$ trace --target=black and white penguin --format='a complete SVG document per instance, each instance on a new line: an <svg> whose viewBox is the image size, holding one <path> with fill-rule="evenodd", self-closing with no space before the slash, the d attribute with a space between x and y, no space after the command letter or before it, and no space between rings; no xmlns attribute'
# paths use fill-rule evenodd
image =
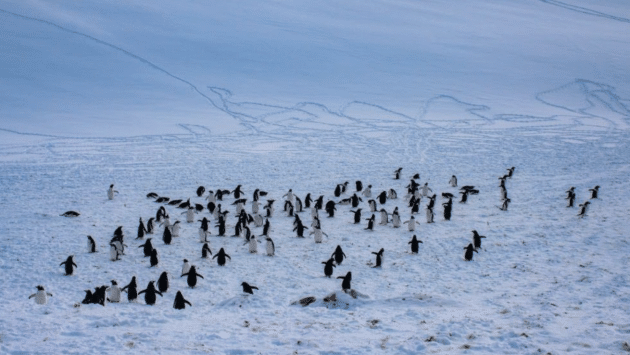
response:
<svg viewBox="0 0 630 355"><path fill-rule="evenodd" d="M323 235L326 235L324 236L328 237L328 235L318 228L315 228L311 233L310 231L310 235L314 235L314 239L315 243L322 243L323 239Z"/></svg>
<svg viewBox="0 0 630 355"><path fill-rule="evenodd" d="M389 189L387 194L387 198L390 199L397 199L397 192L393 189Z"/></svg>
<svg viewBox="0 0 630 355"><path fill-rule="evenodd" d="M502 206L498 208L501 209L502 211L506 211L508 210L508 206L511 201L511 199L507 198L508 199L504 199L502 203Z"/></svg>
<svg viewBox="0 0 630 355"><path fill-rule="evenodd" d="M151 251L150 262L150 267L154 267L157 266L159 262L158 258L158 254L156 249L154 249Z"/></svg>
<svg viewBox="0 0 630 355"><path fill-rule="evenodd" d="M591 202L587 201L582 204L579 205L580 209L579 214L578 212L578 217L582 218L586 216L586 214L588 206L590 203Z"/></svg>
<svg viewBox="0 0 630 355"><path fill-rule="evenodd" d="M88 251L88 253L96 253L96 244L93 238L89 235L87 236L88 240L87 245Z"/></svg>
<svg viewBox="0 0 630 355"><path fill-rule="evenodd" d="M403 168L401 167L397 169L394 172L395 176L394 178L395 180L399 180L401 175L401 172Z"/></svg>
<svg viewBox="0 0 630 355"><path fill-rule="evenodd" d="M248 249L250 253L255 254L257 253L257 241L255 237L255 236L252 235L249 240L244 244L248 244Z"/></svg>
<svg viewBox="0 0 630 355"><path fill-rule="evenodd" d="M240 198L243 193L243 191L241 189L242 186L239 184L232 192L233 195L235 199L240 199Z"/></svg>
<svg viewBox="0 0 630 355"><path fill-rule="evenodd" d="M84 304L90 304L95 303L94 300L94 296L91 290L87 289L89 290L84 290L85 294L86 293L84 298L81 303Z"/></svg>
<svg viewBox="0 0 630 355"><path fill-rule="evenodd" d="M108 286L98 286L100 287L96 287L94 292L93 293L93 303L99 304L103 306L105 306L107 301L106 292L108 288Z"/></svg>
<svg viewBox="0 0 630 355"><path fill-rule="evenodd" d="M382 265L383 258L384 248L382 248L377 252L373 252L371 253L376 255L376 261L375 266L372 267L374 268L381 267Z"/></svg>
<svg viewBox="0 0 630 355"><path fill-rule="evenodd" d="M163 233L162 239L163 239L164 244L169 245L171 244L172 240L172 235L171 230L169 227L165 227Z"/></svg>
<svg viewBox="0 0 630 355"><path fill-rule="evenodd" d="M116 245L117 244L111 243L110 244L110 260L112 261L116 261L120 260L120 255L122 255L122 250L119 250Z"/></svg>
<svg viewBox="0 0 630 355"><path fill-rule="evenodd" d="M356 180L358 181L355 181L356 192L361 192L363 188L363 185L361 181L360 180Z"/></svg>
<svg viewBox="0 0 630 355"><path fill-rule="evenodd" d="M428 203L427 208L432 210L434 207L435 206L436 194L435 194L430 197L429 204Z"/></svg>
<svg viewBox="0 0 630 355"><path fill-rule="evenodd" d="M372 185L368 185L368 187L367 188L363 190L362 195L367 198L370 198L371 196L371 191Z"/></svg>
<svg viewBox="0 0 630 355"><path fill-rule="evenodd" d="M304 207L306 208L310 208L313 201L309 192L305 197L304 202Z"/></svg>
<svg viewBox="0 0 630 355"><path fill-rule="evenodd" d="M334 257L336 265L341 265L342 262L344 258L347 258L339 244L331 255L331 259L332 258Z"/></svg>
<svg viewBox="0 0 630 355"><path fill-rule="evenodd" d="M334 214L336 210L335 203L335 202L331 200L326 203L325 209L328 214L329 219L330 218L334 217Z"/></svg>
<svg viewBox="0 0 630 355"><path fill-rule="evenodd" d="M181 274L185 274L189 272L190 268L190 265L187 259L183 259L182 271Z"/></svg>
<svg viewBox="0 0 630 355"><path fill-rule="evenodd" d="M373 213L372 216L370 218L366 219L368 221L368 225L367 226L364 230L370 230L372 231L374 226L375 216Z"/></svg>
<svg viewBox="0 0 630 355"><path fill-rule="evenodd" d="M598 193L600 186L598 185L593 188L588 190L591 192L591 199L597 199L598 197Z"/></svg>
<svg viewBox="0 0 630 355"><path fill-rule="evenodd" d="M341 184L337 184L335 189L334 191L334 195L335 197L339 197L341 194L342 186Z"/></svg>
<svg viewBox="0 0 630 355"><path fill-rule="evenodd" d="M150 257L153 249L152 243L151 242L152 238L148 238L145 242L145 243L137 247L139 248L143 248L144 257Z"/></svg>
<svg viewBox="0 0 630 355"><path fill-rule="evenodd" d="M377 199L378 198L380 204L385 204L387 200L387 193L386 191L383 191L378 195Z"/></svg>
<svg viewBox="0 0 630 355"><path fill-rule="evenodd" d="M50 293L46 292L44 287L40 285L36 286L36 287L38 291L36 293L29 296L29 299L35 297L35 303L40 305L44 305L47 304L47 297L51 297L54 296Z"/></svg>
<svg viewBox="0 0 630 355"><path fill-rule="evenodd" d="M267 256L274 256L275 254L275 246L273 241L270 237L266 237L266 252Z"/></svg>
<svg viewBox="0 0 630 355"><path fill-rule="evenodd" d="M231 261L231 257L227 254L225 252L223 248L221 248L219 252L213 256L213 259L216 258L219 266L224 266L226 262L226 257L230 259Z"/></svg>
<svg viewBox="0 0 630 355"><path fill-rule="evenodd" d="M222 217L220 217L218 223L214 226L218 228L218 236L225 236L226 228L226 223L224 218ZM222 216L221 214L220 216Z"/></svg>
<svg viewBox="0 0 630 355"><path fill-rule="evenodd" d="M297 233L297 237L304 238L304 231L309 228L307 227L305 227L300 220L295 226L293 230L293 231Z"/></svg>
<svg viewBox="0 0 630 355"><path fill-rule="evenodd" d="M259 290L258 289L256 286L249 285L247 282L243 282L241 283L243 290L243 292L246 293L254 295L253 294L253 289Z"/></svg>
<svg viewBox="0 0 630 355"><path fill-rule="evenodd" d="M387 225L389 222L389 215L387 211L384 208L380 210L380 225Z"/></svg>
<svg viewBox="0 0 630 355"><path fill-rule="evenodd" d="M376 212L377 210L376 200L371 199L367 201L371 212Z"/></svg>
<svg viewBox="0 0 630 355"><path fill-rule="evenodd" d="M199 186L196 191L196 193L198 197L202 197L205 192L205 187L203 186Z"/></svg>
<svg viewBox="0 0 630 355"><path fill-rule="evenodd" d="M151 192L146 195L146 198L150 198L155 199L159 197L159 195L158 194L154 192Z"/></svg>
<svg viewBox="0 0 630 355"><path fill-rule="evenodd" d="M314 205L317 210L321 210L323 207L323 200L324 196L322 195L321 195L313 202L315 202Z"/></svg>
<svg viewBox="0 0 630 355"><path fill-rule="evenodd" d="M328 259L329 260L321 263L325 265L324 270L325 276L329 278L332 276L333 272L333 268L336 267L335 262L334 264L334 260L332 257Z"/></svg>
<svg viewBox="0 0 630 355"><path fill-rule="evenodd" d="M263 197L267 195L267 192L256 189L253 194L253 201L258 201L261 196Z"/></svg>
<svg viewBox="0 0 630 355"><path fill-rule="evenodd" d="M172 237L179 237L179 233L180 229L181 226L180 221L175 221L171 227L171 231Z"/></svg>
<svg viewBox="0 0 630 355"><path fill-rule="evenodd" d="M270 223L268 219L266 219L263 227L263 231L262 236L269 236L270 227Z"/></svg>
<svg viewBox="0 0 630 355"><path fill-rule="evenodd" d="M139 224L137 232L137 236L136 239L143 239L145 235L147 232L147 230L141 217L139 219Z"/></svg>
<svg viewBox="0 0 630 355"><path fill-rule="evenodd" d="M417 239L416 235L413 235L412 240L407 244L411 244L411 251L413 254L417 254L419 249L419 243L423 243L422 241Z"/></svg>
<svg viewBox="0 0 630 355"><path fill-rule="evenodd" d="M70 217L76 217L80 216L80 213L75 211L68 211L64 213L59 216Z"/></svg>
<svg viewBox="0 0 630 355"><path fill-rule="evenodd" d="M154 233L155 225L155 218L151 217L147 222L146 227L146 234L152 234Z"/></svg>
<svg viewBox="0 0 630 355"><path fill-rule="evenodd" d="M512 177L515 169L515 167L512 167L507 169L508 171L507 177L508 176L510 178Z"/></svg>
<svg viewBox="0 0 630 355"><path fill-rule="evenodd" d="M111 280L111 286L107 289L109 293L108 301L112 303L119 303L121 299L121 290L118 285L116 280Z"/></svg>
<svg viewBox="0 0 630 355"><path fill-rule="evenodd" d="M356 195L356 193L351 196L350 198L351 204L353 208L359 207L358 206L360 201L361 203L362 201L362 199Z"/></svg>
<svg viewBox="0 0 630 355"><path fill-rule="evenodd" d="M359 208L355 211L349 211L352 212L354 215L354 224L359 224L361 219L361 208Z"/></svg>
<svg viewBox="0 0 630 355"><path fill-rule="evenodd" d="M66 259L67 260L63 262L58 266L65 265L65 275L68 276L73 274L73 266L76 267L77 267L73 260L73 254Z"/></svg>
<svg viewBox="0 0 630 355"><path fill-rule="evenodd" d="M168 202L168 205L173 206L179 206L182 202L184 200L180 199L173 199Z"/></svg>
<svg viewBox="0 0 630 355"><path fill-rule="evenodd" d="M461 201L460 199L459 203L466 203L467 201L468 194L468 190L458 192L462 195L461 197Z"/></svg>
<svg viewBox="0 0 630 355"><path fill-rule="evenodd" d="M287 193L282 196L283 198L286 197L286 201L293 203L294 199L294 192L293 194L292 189L289 189Z"/></svg>
<svg viewBox="0 0 630 355"><path fill-rule="evenodd" d="M442 204L444 208L443 215L445 220L449 221L451 219L452 209L452 199L448 198L450 199L445 203Z"/></svg>
<svg viewBox="0 0 630 355"><path fill-rule="evenodd" d="M127 294L128 302L132 302L136 300L138 295L137 290L136 276L133 276L129 284L125 286L121 289L121 292L126 290Z"/></svg>
<svg viewBox="0 0 630 355"><path fill-rule="evenodd" d="M466 261L471 261L473 257L473 252L477 252L473 246L473 245L471 242L467 247L463 248L466 250L464 257Z"/></svg>
<svg viewBox="0 0 630 355"><path fill-rule="evenodd" d="M109 200L113 200L115 194L119 192L115 190L114 189L114 184L111 184L107 192L107 195Z"/></svg>
<svg viewBox="0 0 630 355"><path fill-rule="evenodd" d="M208 258L208 255L212 255L212 252L208 244L209 243L204 243L203 247L202 248L202 258Z"/></svg>
<svg viewBox="0 0 630 355"><path fill-rule="evenodd" d="M457 179L455 175L452 175L451 179L449 181L450 186L453 187L457 187Z"/></svg>
<svg viewBox="0 0 630 355"><path fill-rule="evenodd" d="M481 239L487 237L479 235L477 231L476 230L472 230L473 236L473 241L475 250L477 250L481 248Z"/></svg>
<svg viewBox="0 0 630 355"><path fill-rule="evenodd" d="M154 305L156 301L156 294L158 294L162 297L163 297L162 293L160 291L156 290L154 285L154 281L150 281L148 284L146 289L139 292L138 295L142 294L143 292L145 295L145 303L148 305Z"/></svg>
<svg viewBox="0 0 630 355"><path fill-rule="evenodd" d="M398 207L396 207L392 213L392 224L394 228L399 228L401 225L402 224L400 216L398 211Z"/></svg>
<svg viewBox="0 0 630 355"><path fill-rule="evenodd" d="M191 198L187 199L187 201L182 203L177 206L178 208L182 209L186 209L190 207L191 205L190 199Z"/></svg>
<svg viewBox="0 0 630 355"><path fill-rule="evenodd" d="M160 222L168 215L164 206L160 206L156 212L155 220L158 222Z"/></svg>
<svg viewBox="0 0 630 355"><path fill-rule="evenodd" d="M192 223L194 222L195 214L196 209L192 206L189 206L187 210L181 214L186 214L186 222L188 223Z"/></svg>
<svg viewBox="0 0 630 355"><path fill-rule="evenodd" d="M197 282L197 277L201 277L203 279L204 277L196 272L196 269L194 265L191 265L190 270L186 273L181 275L181 277L186 276L187 276L187 283L189 287L193 288L196 286Z"/></svg>
<svg viewBox="0 0 630 355"><path fill-rule="evenodd" d="M571 187L570 189L566 191L567 195L565 199L569 200L568 201L568 203L567 207L573 207L576 195L574 191L575 187Z"/></svg>
<svg viewBox="0 0 630 355"><path fill-rule="evenodd" d="M304 208L302 201L299 197L295 196L295 211L296 213L300 213L303 212L303 206Z"/></svg>
<svg viewBox="0 0 630 355"><path fill-rule="evenodd" d="M411 231L415 231L415 228L416 224L420 224L415 220L415 218L413 215L409 218L411 219L402 223L407 224L408 224L408 230Z"/></svg>
<svg viewBox="0 0 630 355"><path fill-rule="evenodd" d="M157 281L158 289L159 291L164 293L168 291L169 285L168 273L165 270L164 273L163 271Z"/></svg>
<svg viewBox="0 0 630 355"><path fill-rule="evenodd" d="M264 208L266 212L266 217L271 218L269 217L273 217L274 208L273 206L273 202L276 200L270 199L268 200L267 201L267 205L264 206Z"/></svg>
<svg viewBox="0 0 630 355"><path fill-rule="evenodd" d="M427 208L426 211L426 217L427 223L434 223L434 214L433 209L429 208Z"/></svg>
<svg viewBox="0 0 630 355"><path fill-rule="evenodd" d="M207 236L212 234L209 230L209 222L208 220L205 216L201 221L200 219L201 224L199 229L198 231L199 237L199 241L203 243L207 242Z"/></svg>
<svg viewBox="0 0 630 355"><path fill-rule="evenodd" d="M165 203L169 201L171 199L168 197L159 197L153 202L158 203Z"/></svg>
<svg viewBox="0 0 630 355"><path fill-rule="evenodd" d="M174 301L173 308L178 310L185 309L187 303L190 306L192 306L192 304L184 298L181 292L182 291L177 291Z"/></svg>
<svg viewBox="0 0 630 355"><path fill-rule="evenodd" d="M347 276L340 276L336 278L339 279L343 279L342 284L342 288L345 292L345 290L350 290L351 288L351 284L352 276L351 272L349 272L345 275Z"/></svg>

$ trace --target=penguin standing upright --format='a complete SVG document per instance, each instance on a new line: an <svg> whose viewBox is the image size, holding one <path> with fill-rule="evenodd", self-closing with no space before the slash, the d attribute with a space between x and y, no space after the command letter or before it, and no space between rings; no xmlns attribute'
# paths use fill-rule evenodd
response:
<svg viewBox="0 0 630 355"><path fill-rule="evenodd" d="M304 207L306 208L310 208L313 201L309 192L305 197L304 200Z"/></svg>
<svg viewBox="0 0 630 355"><path fill-rule="evenodd" d="M151 241L152 238L148 238L145 242L145 243L137 247L139 248L143 248L144 257L150 257L152 252L153 248Z"/></svg>
<svg viewBox="0 0 630 355"><path fill-rule="evenodd" d="M336 278L339 279L343 279L342 284L342 288L344 291L352 289L351 288L351 284L352 276L351 272L349 272L345 275L347 276L340 276Z"/></svg>
<svg viewBox="0 0 630 355"><path fill-rule="evenodd" d="M156 301L156 294L158 294L162 297L163 297L162 293L160 291L156 290L154 285L154 281L150 281L146 289L139 292L138 295L142 294L143 292L145 295L145 303L148 305L154 305Z"/></svg>
<svg viewBox="0 0 630 355"><path fill-rule="evenodd" d="M373 213L372 216L370 218L366 219L368 222L368 224L365 230L370 230L372 231L374 226L375 216Z"/></svg>
<svg viewBox="0 0 630 355"><path fill-rule="evenodd" d="M337 265L341 265L342 262L345 257L346 259L346 256L339 244L333 253L332 252L331 259L333 256Z"/></svg>
<svg viewBox="0 0 630 355"><path fill-rule="evenodd" d="M377 252L373 252L371 253L376 255L376 261L375 266L372 267L374 268L381 267L382 265L383 258L384 248L382 248Z"/></svg>
<svg viewBox="0 0 630 355"><path fill-rule="evenodd" d="M270 199L268 200L267 201L267 205L264 206L264 208L266 212L266 217L270 218L273 217L274 207L273 208L273 203L275 200Z"/></svg>
<svg viewBox="0 0 630 355"><path fill-rule="evenodd" d="M177 291L177 293L174 300L173 308L178 310L185 309L186 304L189 304L187 305L192 306L192 304L184 298L181 292L182 291Z"/></svg>
<svg viewBox="0 0 630 355"><path fill-rule="evenodd" d="M432 209L431 208L427 208L426 211L426 217L427 223L433 223L434 221L434 214Z"/></svg>
<svg viewBox="0 0 630 355"><path fill-rule="evenodd" d="M473 252L477 252L477 250L475 250L472 243L470 243L467 247L463 248L466 250L464 257L466 261L471 261L473 257Z"/></svg>
<svg viewBox="0 0 630 355"><path fill-rule="evenodd" d="M153 234L155 227L155 218L151 217L147 222L146 229L146 234Z"/></svg>
<svg viewBox="0 0 630 355"><path fill-rule="evenodd" d="M185 274L189 272L190 268L190 265L187 259L183 259L182 271L181 274Z"/></svg>
<svg viewBox="0 0 630 355"><path fill-rule="evenodd" d="M196 193L198 197L202 197L205 191L205 187L203 186L199 186L196 191Z"/></svg>
<svg viewBox="0 0 630 355"><path fill-rule="evenodd" d="M377 197L379 201L380 204L385 204L387 200L387 193L386 191L382 191Z"/></svg>
<svg viewBox="0 0 630 355"><path fill-rule="evenodd" d="M96 244L93 238L89 235L87 236L88 240L87 244L88 252L89 253L95 253L96 251Z"/></svg>
<svg viewBox="0 0 630 355"><path fill-rule="evenodd" d="M314 239L315 243L322 243L323 239L323 235L327 235L325 236L328 237L328 235L318 228L316 228L309 234L314 235Z"/></svg>
<svg viewBox="0 0 630 355"><path fill-rule="evenodd" d="M203 247L202 248L202 258L208 258L208 254L211 255L212 255L212 252L208 244L209 243L204 243Z"/></svg>
<svg viewBox="0 0 630 355"><path fill-rule="evenodd" d="M275 248L273 240L269 237L268 236L264 239L266 239L266 252L267 256L274 256L275 254Z"/></svg>
<svg viewBox="0 0 630 355"><path fill-rule="evenodd" d="M443 203L444 211L444 219L448 221L450 220L452 211L452 199L448 198L450 199L445 203Z"/></svg>
<svg viewBox="0 0 630 355"><path fill-rule="evenodd" d="M169 285L168 273L165 270L164 273L163 271L157 281L158 289L159 291L164 293L168 291Z"/></svg>
<svg viewBox="0 0 630 355"><path fill-rule="evenodd" d="M412 240L407 244L411 244L411 251L413 254L417 254L419 249L419 243L423 243L422 241L417 239L416 235L413 235Z"/></svg>
<svg viewBox="0 0 630 355"><path fill-rule="evenodd" d="M195 208L194 210L193 206L189 206L189 207L185 213L186 215L186 222L188 223L192 223L194 222L195 212Z"/></svg>
<svg viewBox="0 0 630 355"><path fill-rule="evenodd" d="M398 207L396 207L392 213L392 224L394 228L398 228L402 225L401 220L398 210Z"/></svg>
<svg viewBox="0 0 630 355"><path fill-rule="evenodd" d="M118 285L116 280L111 280L111 284L113 284L108 288L109 294L108 301L112 303L116 303L120 302L121 294L121 290Z"/></svg>
<svg viewBox="0 0 630 355"><path fill-rule="evenodd" d="M356 180L358 181L355 181L356 192L361 192L363 188L363 185L361 181L360 180Z"/></svg>
<svg viewBox="0 0 630 355"><path fill-rule="evenodd" d="M587 208L590 203L591 202L587 201L582 204L578 205L580 206L580 210L578 214L578 217L582 218L586 216L586 214Z"/></svg>
<svg viewBox="0 0 630 355"><path fill-rule="evenodd" d="M363 190L362 194L364 197L369 198L371 197L371 189L372 185L368 185L368 187L367 188Z"/></svg>
<svg viewBox="0 0 630 355"><path fill-rule="evenodd" d="M179 233L181 225L180 226L180 221L175 221L171 227L171 231L172 237L179 237Z"/></svg>
<svg viewBox="0 0 630 355"><path fill-rule="evenodd" d="M63 262L58 266L65 265L65 275L68 276L73 274L73 266L75 267L79 267L74 263L73 258L73 254L66 259L67 260Z"/></svg>
<svg viewBox="0 0 630 355"><path fill-rule="evenodd" d="M194 265L192 265L187 273L181 275L181 277L186 276L187 276L187 283L189 287L193 288L196 286L197 282L197 277L201 277L203 279L204 277L196 272L196 269Z"/></svg>
<svg viewBox="0 0 630 355"><path fill-rule="evenodd" d="M171 230L169 227L165 227L164 230L162 238L165 245L170 245L172 241L172 235Z"/></svg>
<svg viewBox="0 0 630 355"><path fill-rule="evenodd" d="M457 187L457 179L455 175L452 175L451 179L449 181L450 186L453 187Z"/></svg>
<svg viewBox="0 0 630 355"><path fill-rule="evenodd" d="M150 262L150 267L154 267L158 265L159 260L158 259L158 254L156 249L154 249L151 251Z"/></svg>
<svg viewBox="0 0 630 355"><path fill-rule="evenodd" d="M507 198L503 200L502 205L502 206L498 208L502 210L502 211L506 211L508 210L508 206L511 201L511 199Z"/></svg>
<svg viewBox="0 0 630 355"><path fill-rule="evenodd" d="M334 260L331 256L326 262L323 262L321 263L325 265L324 270L325 276L329 278L332 276L333 272L333 268L336 267L335 262L334 264Z"/></svg>
<svg viewBox="0 0 630 355"><path fill-rule="evenodd" d="M232 192L235 199L240 199L241 195L243 193L241 189L241 185L238 185Z"/></svg>
<svg viewBox="0 0 630 355"><path fill-rule="evenodd" d="M114 243L110 243L110 260L112 261L116 261L120 260L119 257L121 254L121 253Z"/></svg>
<svg viewBox="0 0 630 355"><path fill-rule="evenodd" d="M477 231L476 230L472 230L473 236L473 241L475 250L477 250L481 248L481 239L487 237L479 235Z"/></svg>
<svg viewBox="0 0 630 355"><path fill-rule="evenodd" d="M114 184L111 184L107 192L107 195L109 200L113 200L115 193L118 193L118 191L114 190Z"/></svg>
<svg viewBox="0 0 630 355"><path fill-rule="evenodd" d="M29 299L35 297L35 303L38 304L43 305L47 304L47 297L51 297L54 296L50 293L46 292L44 287L40 285L36 286L36 287L38 291L36 293L29 296Z"/></svg>
<svg viewBox="0 0 630 355"><path fill-rule="evenodd" d="M349 211L352 212L354 215L354 224L359 224L361 219L361 208L360 208L355 211Z"/></svg>
<svg viewBox="0 0 630 355"><path fill-rule="evenodd" d="M328 217L332 218L333 217L336 210L335 203L335 202L331 200L326 203L326 205L325 209L328 214Z"/></svg>
<svg viewBox="0 0 630 355"><path fill-rule="evenodd" d="M370 208L370 212L376 212L377 210L376 200L371 199L367 201Z"/></svg>
<svg viewBox="0 0 630 355"><path fill-rule="evenodd" d="M250 253L255 254L257 253L257 241L255 237L256 236L251 236L249 241L248 241L245 243L250 245L249 246L248 248Z"/></svg>
<svg viewBox="0 0 630 355"><path fill-rule="evenodd" d="M221 248L219 252L213 256L213 259L216 258L219 266L224 266L226 262L226 257L230 259L231 261L231 257L227 254L225 252L223 248Z"/></svg>
<svg viewBox="0 0 630 355"><path fill-rule="evenodd" d="M381 219L379 224L382 225L387 225L389 222L389 216L388 212L384 209L381 209L380 211L380 215Z"/></svg>
<svg viewBox="0 0 630 355"><path fill-rule="evenodd" d="M244 294L245 293L252 294L253 296L253 289L259 290L258 289L256 286L249 285L247 282L242 282L242 286Z"/></svg>
<svg viewBox="0 0 630 355"><path fill-rule="evenodd" d="M415 219L413 215L409 218L411 219L402 223L407 224L408 224L408 230L411 231L415 231L415 227L418 223Z"/></svg>
<svg viewBox="0 0 630 355"><path fill-rule="evenodd" d="M568 204L567 207L573 207L576 195L574 191L575 187L571 187L570 189L566 191L567 195L566 199L568 200Z"/></svg>
<svg viewBox="0 0 630 355"><path fill-rule="evenodd" d="M394 178L395 180L399 180L401 175L401 172L403 168L401 167L397 169L394 172L395 176Z"/></svg>
<svg viewBox="0 0 630 355"><path fill-rule="evenodd" d="M126 290L127 294L128 302L132 302L136 300L138 295L137 288L136 278L137 277L133 276L129 284L125 286L121 289L121 292Z"/></svg>
<svg viewBox="0 0 630 355"><path fill-rule="evenodd" d="M591 199L597 199L598 197L598 193L600 186L598 185L593 188L588 190L591 192Z"/></svg>
<svg viewBox="0 0 630 355"><path fill-rule="evenodd" d="M201 225L198 231L199 237L199 241L203 243L207 242L207 236L211 234L209 230L209 223L208 219L205 217L200 221Z"/></svg>

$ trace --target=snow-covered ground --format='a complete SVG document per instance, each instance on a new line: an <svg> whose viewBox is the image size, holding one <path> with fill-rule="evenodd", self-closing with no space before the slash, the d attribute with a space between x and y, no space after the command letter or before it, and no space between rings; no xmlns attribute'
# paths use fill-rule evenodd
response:
<svg viewBox="0 0 630 355"><path fill-rule="evenodd" d="M628 221L630 214L629 46L630 7L623 1L543 1L389 2L241 2L216 4L186 3L4 1L0 7L0 127L0 218L4 223L0 247L0 353L129 352L352 354L374 353L579 354L625 353L630 351L630 309ZM160 205L144 196L149 193L206 204L195 192L198 186L233 190L240 183L249 203L256 187L269 192L262 200L276 199L270 234L276 244L276 256L266 257L264 243L251 255L242 238L234 238L234 196L227 196L222 205L229 210L226 237L218 237L213 219L209 244L214 254L222 247L233 258L223 267L202 258L197 223L186 224L183 210L167 205L171 218L183 222L179 238L164 246L161 226L152 237L160 262L152 269L135 239L139 218L150 219ZM398 205L403 222L411 216L404 197L407 183L416 172L437 194L435 223L426 224L423 198L416 231L376 224L373 232L364 230L370 210L364 197L362 224L354 225L350 206L338 206L334 219L319 211L325 242L296 238L291 219L282 210L282 197L290 188L303 200L307 193L335 201L352 196L356 179L371 185L374 195L393 187L400 197L381 206L391 213ZM166 270L172 286L152 307L140 302L75 307L89 290L114 280L125 286L135 274L140 290ZM348 309L326 308L320 301L307 307L290 304L309 295L320 299L342 288L338 277L352 271L352 288L368 297L348 300ZM440 193L459 191L447 183L454 173L461 185L473 185L481 191L462 205L455 200L450 222L443 219ZM599 198L592 200L586 218L577 218L577 207L566 208L565 191L575 185L578 204L588 200L593 186L601 185ZM123 226L127 248L121 261L109 261L109 242L116 227ZM205 277L192 290L179 275L184 257ZM340 244L348 258L326 279L322 264ZM471 263L463 260L463 248L472 241L472 229L487 237ZM506 185L512 204L501 212L499 179L512 166L517 167ZM28 299L38 284L54 295L44 307ZM193 305L183 310L172 309L174 296L179 289ZM65 277L60 262L75 254L76 274ZM423 241L418 255L411 254L408 243L414 234ZM385 248L383 268L371 268L376 250ZM348 194L334 197L334 186L349 180ZM98 254L87 254L87 234L97 241ZM240 284L245 281L261 289L245 297ZM105 192L112 182L119 194L109 201ZM77 219L58 216L69 209L82 213ZM299 216L312 231L310 211ZM393 180L395 168L403 167L402 180ZM205 209L196 219L210 216Z"/></svg>

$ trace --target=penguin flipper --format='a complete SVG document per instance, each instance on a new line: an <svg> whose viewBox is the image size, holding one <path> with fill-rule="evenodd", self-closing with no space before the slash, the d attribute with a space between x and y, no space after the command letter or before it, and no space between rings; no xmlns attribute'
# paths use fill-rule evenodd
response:
<svg viewBox="0 0 630 355"><path fill-rule="evenodd" d="M36 294L33 294L29 296L29 300L30 299L36 296Z"/></svg>
<svg viewBox="0 0 630 355"><path fill-rule="evenodd" d="M188 301L184 299L183 301L190 306L192 306L192 304Z"/></svg>

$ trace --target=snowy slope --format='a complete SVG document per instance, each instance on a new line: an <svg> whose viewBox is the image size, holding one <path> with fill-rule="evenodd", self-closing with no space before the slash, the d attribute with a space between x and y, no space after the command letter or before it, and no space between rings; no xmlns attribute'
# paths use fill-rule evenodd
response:
<svg viewBox="0 0 630 355"><path fill-rule="evenodd" d="M627 62L630 9L622 2L589 3L578 1L461 2L456 5L431 2L318 3L242 2L231 4L146 5L140 2L84 2L64 4L8 1L0 5L0 47L0 129L2 243L0 249L0 315L0 348L3 353L117 352L256 353L432 353L581 354L624 353L624 343L630 342L627 223L630 212ZM187 224L182 210L167 205L171 217L182 222L181 236L167 246L161 241L162 226L152 237L161 262L152 269L135 239L138 219L154 216L159 205L144 196L149 192L205 204L195 193L197 187L234 189L240 183L248 200L256 187L270 192L263 200L275 199L276 213L270 220L277 255L250 254L242 238L232 238L235 221L232 195L225 198L223 209L229 209L227 237L218 237L214 226L209 242L213 253L223 247L232 258L224 268L202 258L196 223ZM403 193L414 172L437 193L458 191L447 184L451 175L481 191L464 205L455 201L452 221L444 221L438 196L435 223L425 224L423 199L416 232L377 225L372 233L353 223L349 206L338 206L334 219L320 213L325 243L296 238L291 219L282 212L282 196L291 188L302 200L307 193L339 201L333 194L336 184L360 180L376 194L393 187L400 197L381 206L390 212L398 205L403 222L411 217ZM74 307L88 290L115 280L125 286L135 274L140 290L163 271L169 271L172 288L152 307L140 302ZM306 296L321 298L341 288L341 280L325 278L322 264L339 244L349 258L335 268L333 278L353 272L352 287L368 297L350 301L349 309L329 309L319 303L306 307L290 304ZM566 208L565 191L575 185L578 204L586 201L593 186L601 185L600 199L593 199L586 218L579 219L576 208ZM120 262L109 261L109 241L116 227L123 226L128 249ZM487 237L472 262L463 261L463 249L471 240L473 228ZM512 204L501 212L498 179L511 165L517 168L506 184ZM186 257L204 277L193 290L179 273ZM44 307L27 299L41 283L54 295ZM65 276L59 264L72 254L78 266L74 276ZM171 305L178 289L194 306L176 311ZM380 247L386 250L382 269L369 266ZM418 256L410 253L408 242L415 233L422 242ZM243 296L240 283L245 281L260 288L253 296ZM99 253L87 254L86 235L96 239ZM106 189L112 182L120 193L110 202ZM75 220L58 216L69 209L81 212ZM403 166L403 179L393 180L393 170ZM365 197L361 205L364 219L370 216ZM299 215L310 230L310 212Z"/></svg>

